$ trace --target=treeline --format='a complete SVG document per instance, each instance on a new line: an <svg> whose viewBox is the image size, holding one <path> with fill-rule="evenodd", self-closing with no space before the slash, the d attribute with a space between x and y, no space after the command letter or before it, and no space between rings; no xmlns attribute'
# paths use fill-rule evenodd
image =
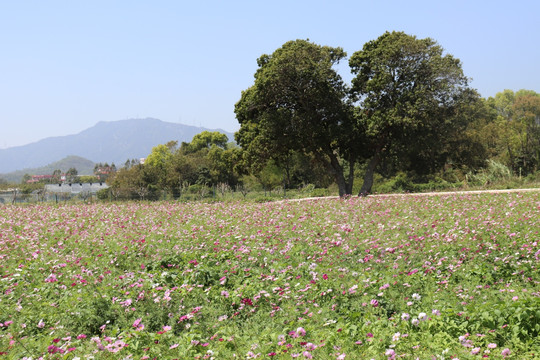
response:
<svg viewBox="0 0 540 360"><path fill-rule="evenodd" d="M237 192L245 196L254 189L270 192L278 187L284 189L297 187L303 184L314 184L320 187L328 187L333 180L323 169L317 168L309 158L300 154L293 155L284 168L277 166L272 160L255 171L249 167L242 150L223 133L205 131L194 136L191 142L183 142L179 145L175 140L154 147L151 152L143 161L134 159L126 161L123 167L116 171L108 180L110 197L114 199L134 199L151 200L177 198L181 197L202 198L209 196L224 195L225 192Z"/></svg>
<svg viewBox="0 0 540 360"><path fill-rule="evenodd" d="M160 193L168 193L175 197L191 188L205 192L208 187L225 186L240 189L247 184L257 182L265 190L280 186L285 189L307 184L324 187L334 183L340 196L356 193L361 195L370 193L382 181L393 181L400 184L473 182L484 186L496 174L530 176L538 171L540 155L540 94L530 90L504 91L489 99L484 99L469 85L459 60L444 51L432 38L420 39L402 32L388 32L368 43L348 59L353 78L350 84L345 83L336 70L336 65L348 56L342 48L323 46L304 40L289 41L270 55L262 55L257 61L254 84L244 91L235 106L235 115L241 126L235 137L237 146L229 144L223 135L212 133L199 134L188 144L170 143L156 147L143 164L127 168L118 173L111 187L118 196L137 193L140 198L154 197Z"/></svg>
<svg viewBox="0 0 540 360"><path fill-rule="evenodd" d="M453 170L459 179L463 173L473 172L486 165L486 159L493 158L526 175L538 169L538 93L523 91L516 94L505 92L487 101L468 85L469 79L463 74L460 60L444 52L443 48L430 38L420 39L402 32L387 32L352 54L348 61L353 78L350 84L346 84L335 68L348 55L339 47L322 46L305 40L289 41L271 54L259 57L254 84L243 92L234 110L241 127L235 137L252 165L263 164L271 159L281 166L294 151L311 156L332 175L341 195L356 193L358 179L361 183L359 194L371 193L378 174L386 178L398 175L416 182L427 180L434 175Z"/></svg>
<svg viewBox="0 0 540 360"><path fill-rule="evenodd" d="M144 164L129 166L118 172L111 185L115 198L137 196L142 199L169 195L176 197L187 191L203 193L218 186L240 190L255 182L267 191L279 186L285 189L310 184L324 188L334 183L340 196L356 193L361 195L371 193L381 180L402 184L471 182L485 185L493 177L485 172L521 176L531 176L538 171L540 159L540 95L532 90L504 91L489 99L484 99L468 85L469 80L463 73L460 60L445 52L432 38L420 39L402 32L388 32L368 43L348 59L353 78L350 84L346 84L335 68L347 55L342 48L323 46L304 40L289 41L271 54L260 56L253 86L243 91L234 111L241 127L235 135L236 145L231 144L223 134L202 132L189 143L169 143L155 147Z"/></svg>
<svg viewBox="0 0 540 360"><path fill-rule="evenodd" d="M271 158L263 162L250 159L249 154L221 133L205 131L195 136L191 142L179 144L173 141L156 146L143 162L137 159L128 160L121 169L111 174L109 194L112 199L143 199L152 200L184 197L195 198L224 195L225 192L237 192L244 195L255 190L267 192L278 189L282 191L306 187L325 189L335 185L333 175L319 163L315 157L296 151L290 151L287 157L278 162ZM539 170L540 146L540 94L529 90L512 91L506 90L486 99L480 99L475 103L474 116L463 130L460 145L447 149L447 158L454 161L426 168L422 161L402 164L397 156L384 159L376 171L375 178L379 180L380 190L391 191L393 186L408 190L423 189L424 184L433 188L455 185L460 186L467 182L481 186L489 184L493 177L510 176L536 177ZM356 163L353 172L358 185L355 190L359 191L366 163Z"/></svg>

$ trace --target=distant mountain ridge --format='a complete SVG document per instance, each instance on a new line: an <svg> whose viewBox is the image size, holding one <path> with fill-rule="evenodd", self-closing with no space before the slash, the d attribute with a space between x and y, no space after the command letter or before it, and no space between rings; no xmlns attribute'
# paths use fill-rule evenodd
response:
<svg viewBox="0 0 540 360"><path fill-rule="evenodd" d="M42 167L71 155L79 156L97 163L114 163L119 167L128 159L146 157L154 146L173 140L189 142L197 134L203 131L218 131L227 135L230 141L233 141L234 134L220 129L213 129L166 122L151 118L133 119L105 122L101 121L94 126L74 135L51 137L29 144L0 150L0 174L23 169Z"/></svg>

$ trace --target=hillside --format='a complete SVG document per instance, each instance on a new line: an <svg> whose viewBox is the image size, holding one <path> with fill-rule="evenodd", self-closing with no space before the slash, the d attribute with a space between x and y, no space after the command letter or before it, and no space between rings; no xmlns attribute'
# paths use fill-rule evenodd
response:
<svg viewBox="0 0 540 360"><path fill-rule="evenodd" d="M23 169L42 167L71 155L82 157L96 163L100 162L115 163L121 165L128 159L146 157L154 146L174 140L189 142L193 136L205 130L212 131L220 131L228 136L229 140L233 140L233 134L221 130L164 122L157 119L148 118L144 119L133 119L98 123L94 126L77 134L64 136L47 138L31 144L4 149L0 149L0 174L7 173Z"/></svg>
<svg viewBox="0 0 540 360"><path fill-rule="evenodd" d="M75 168L80 175L92 175L95 163L89 160L78 156L69 156L61 160L41 167L24 169L1 175L0 178L1 178L9 182L19 183L25 174L38 175L48 175L53 173L53 171L58 169L64 172L71 168Z"/></svg>

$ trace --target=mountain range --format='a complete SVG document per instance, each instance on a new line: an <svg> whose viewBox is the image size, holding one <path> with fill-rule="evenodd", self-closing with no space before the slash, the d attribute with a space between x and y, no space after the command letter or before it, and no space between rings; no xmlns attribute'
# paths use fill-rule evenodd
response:
<svg viewBox="0 0 540 360"><path fill-rule="evenodd" d="M70 156L82 157L95 163L114 163L119 167L123 165L126 160L146 157L154 146L173 140L180 142L190 142L195 135L203 131L218 131L227 135L230 141L234 140L234 134L220 129L213 129L166 122L151 118L133 119L105 122L99 122L94 126L74 135L51 137L26 145L0 149L0 174L29 169L43 167Z"/></svg>

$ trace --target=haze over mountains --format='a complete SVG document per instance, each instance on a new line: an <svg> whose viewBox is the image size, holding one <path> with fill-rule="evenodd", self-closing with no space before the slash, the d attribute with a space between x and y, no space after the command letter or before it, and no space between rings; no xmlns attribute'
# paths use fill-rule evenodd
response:
<svg viewBox="0 0 540 360"><path fill-rule="evenodd" d="M166 122L151 118L101 122L92 127L74 135L51 137L26 145L0 149L0 174L26 169L42 167L72 155L81 157L97 163L114 163L119 167L123 165L127 159L146 157L154 146L173 140L189 142L197 134L203 131L218 131L227 135L230 141L234 140L234 134L220 129L213 129Z"/></svg>

